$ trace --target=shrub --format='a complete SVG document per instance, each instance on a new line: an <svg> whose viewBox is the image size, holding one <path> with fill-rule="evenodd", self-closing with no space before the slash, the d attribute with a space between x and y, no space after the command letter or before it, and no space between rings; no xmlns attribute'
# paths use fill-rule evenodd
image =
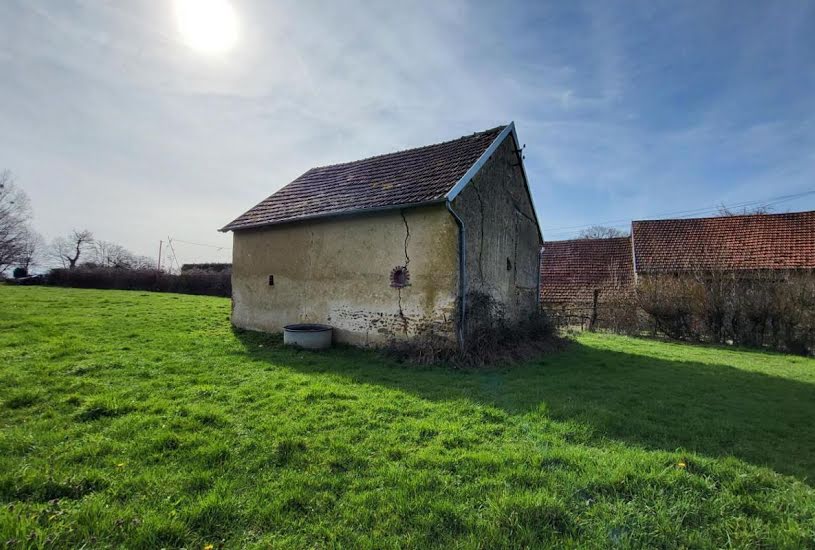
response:
<svg viewBox="0 0 815 550"><path fill-rule="evenodd" d="M199 270L189 270L176 275L150 269L127 269L83 266L73 269L52 269L44 283L51 285L84 288L154 291L221 296L231 296L231 273Z"/></svg>
<svg viewBox="0 0 815 550"><path fill-rule="evenodd" d="M638 333L642 324L642 316L635 300L628 293L610 293L606 295L601 294L597 304L584 302L568 303L547 303L541 305L552 324L557 327L569 329L578 327L590 330L607 330L618 333Z"/></svg>
<svg viewBox="0 0 815 550"><path fill-rule="evenodd" d="M815 271L785 271L775 270L740 272L721 270L700 270L679 274L640 275L635 293L601 293L595 309L593 304L582 302L544 305L558 327L598 328L620 333L639 335L646 333L663 335L675 339L759 347L800 354L815 354Z"/></svg>
<svg viewBox="0 0 815 550"><path fill-rule="evenodd" d="M643 317L642 312L637 306L636 302L631 295L625 294L615 294L598 304L598 308L597 321L594 328L609 330L613 332L628 334L641 331L643 324Z"/></svg>
<svg viewBox="0 0 815 550"><path fill-rule="evenodd" d="M764 346L800 354L815 352L815 278L813 274L797 273L786 273L780 276L776 274L765 273L753 278L738 281L730 323L725 336L736 342L747 345Z"/></svg>
<svg viewBox="0 0 815 550"><path fill-rule="evenodd" d="M652 322L653 332L660 332L674 339L691 339L695 332L695 310L694 305L699 299L701 290L695 281L669 275L667 276L643 277L637 287L636 301L639 307L645 312Z"/></svg>
<svg viewBox="0 0 815 550"><path fill-rule="evenodd" d="M16 267L13 271L13 278L17 279L27 277L28 275L28 270L24 267Z"/></svg>
<svg viewBox="0 0 815 550"><path fill-rule="evenodd" d="M696 273L678 276L670 275L653 276L641 279L637 289L637 303L647 315L655 330L672 338L704 341L762 347L799 354L815 353L815 274L808 272L787 272L771 271L740 273L717 271Z"/></svg>
<svg viewBox="0 0 815 550"><path fill-rule="evenodd" d="M408 341L393 341L387 348L388 353L400 360L423 364L447 363L456 367L475 367L529 359L547 351L558 348L561 344L547 315L538 310L523 318L512 320L507 319L503 306L490 295L479 292L471 292L467 294L465 324L463 331L463 342L458 347L448 334L441 333L435 325L428 325L419 331L419 335Z"/></svg>
<svg viewBox="0 0 815 550"><path fill-rule="evenodd" d="M194 264L182 264L180 271L184 272L197 270L221 272L226 271L231 272L232 268L232 263L196 263Z"/></svg>

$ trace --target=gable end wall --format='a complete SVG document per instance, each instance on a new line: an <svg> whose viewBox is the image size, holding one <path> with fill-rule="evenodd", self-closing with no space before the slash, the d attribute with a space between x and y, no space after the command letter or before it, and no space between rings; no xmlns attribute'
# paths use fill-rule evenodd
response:
<svg viewBox="0 0 815 550"><path fill-rule="evenodd" d="M453 201L453 207L463 220L466 233L466 269L467 291L488 293L503 305L508 318L515 319L528 315L538 307L537 291L539 271L539 255L541 243L533 207L529 198L518 156L515 152L516 145L512 136L508 136L478 173Z"/></svg>

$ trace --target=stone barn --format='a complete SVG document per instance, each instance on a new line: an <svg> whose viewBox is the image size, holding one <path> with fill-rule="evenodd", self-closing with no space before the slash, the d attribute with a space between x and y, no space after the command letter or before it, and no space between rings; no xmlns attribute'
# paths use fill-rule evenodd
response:
<svg viewBox="0 0 815 550"><path fill-rule="evenodd" d="M515 128L513 123L450 141L346 163L313 168L226 225L221 231L233 231L232 323L239 328L278 333L289 323L325 323L334 327L335 340L358 345L381 345L393 339L408 339L432 327L455 342L467 317L467 296L474 292L488 293L499 302L510 320L537 310L541 236Z"/></svg>

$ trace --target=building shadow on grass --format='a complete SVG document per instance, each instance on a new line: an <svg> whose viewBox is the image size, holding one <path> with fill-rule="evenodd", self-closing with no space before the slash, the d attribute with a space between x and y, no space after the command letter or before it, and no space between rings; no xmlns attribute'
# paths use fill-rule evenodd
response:
<svg viewBox="0 0 815 550"><path fill-rule="evenodd" d="M674 451L680 448L713 457L731 456L812 482L815 478L815 385L722 365L680 361L617 352L573 342L566 350L543 358L539 361L505 368L468 371L400 364L375 352L343 348L318 353L283 349L278 338L235 330L247 356L255 360L267 361L303 373L326 373L359 383L380 385L413 394L432 401L466 400L500 408L513 416L544 411L554 420L571 420L590 427L591 439L610 438L652 449Z"/></svg>

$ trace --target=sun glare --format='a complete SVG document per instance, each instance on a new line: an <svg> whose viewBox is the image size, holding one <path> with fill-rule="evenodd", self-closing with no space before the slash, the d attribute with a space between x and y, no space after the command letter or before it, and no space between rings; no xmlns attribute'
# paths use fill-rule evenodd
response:
<svg viewBox="0 0 815 550"><path fill-rule="evenodd" d="M215 54L227 51L233 47L238 38L238 22L234 9L228 0L175 0L175 13L179 30L186 44L192 48L202 53Z"/></svg>

